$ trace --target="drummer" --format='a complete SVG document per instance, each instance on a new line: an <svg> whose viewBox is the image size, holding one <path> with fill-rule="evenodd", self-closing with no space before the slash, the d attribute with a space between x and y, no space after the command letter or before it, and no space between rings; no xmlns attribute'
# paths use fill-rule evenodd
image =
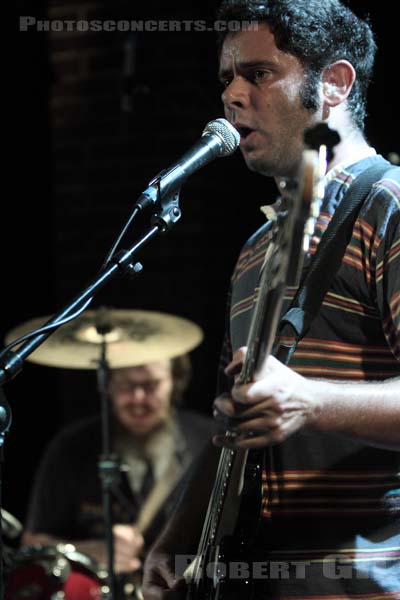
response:
<svg viewBox="0 0 400 600"><path fill-rule="evenodd" d="M114 568L116 573L125 573L137 570L147 549L152 543L175 504L184 476L190 463L200 452L210 437L213 427L212 420L198 413L183 410L180 406L190 375L190 362L187 354L182 356L130 367L111 369L108 388L112 409L112 447L121 460L122 468L112 501L114 546ZM49 445L37 472L29 504L26 527L22 540L23 545L72 543L76 550L103 564L107 564L107 555L101 484L98 472L98 462L102 447L100 418L94 417L70 426L57 435Z"/></svg>

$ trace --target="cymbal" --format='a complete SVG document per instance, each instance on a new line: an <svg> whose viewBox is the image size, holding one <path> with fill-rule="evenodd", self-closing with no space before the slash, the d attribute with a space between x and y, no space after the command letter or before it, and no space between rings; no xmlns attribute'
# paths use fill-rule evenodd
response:
<svg viewBox="0 0 400 600"><path fill-rule="evenodd" d="M199 345L203 338L203 333L199 326L186 319L165 313L140 310L124 310L101 308L96 310L86 311L79 317L60 327L26 359L30 362L47 366L71 369L97 369L101 353L101 346L103 339L106 344L106 357L110 368L120 368L144 364L172 358L185 354ZM30 320L10 330L6 336L6 344L43 325L51 317L47 316Z"/></svg>

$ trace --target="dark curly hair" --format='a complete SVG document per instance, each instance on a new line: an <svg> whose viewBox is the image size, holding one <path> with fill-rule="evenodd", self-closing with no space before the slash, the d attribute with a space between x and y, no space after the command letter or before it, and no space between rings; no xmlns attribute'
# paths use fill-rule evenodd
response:
<svg viewBox="0 0 400 600"><path fill-rule="evenodd" d="M349 110L355 124L363 131L366 112L366 97L369 84L371 80L376 50L374 35L367 20L360 19L347 7L338 0L262 0L223 0L218 11L217 18L222 21L249 21L266 22L274 35L276 44L279 49L296 57L306 70L306 81L302 91L302 100L305 107L312 111L318 109L317 88L323 69L338 60L346 59L355 67L357 77L348 99ZM219 35L219 48L221 48L226 32Z"/></svg>

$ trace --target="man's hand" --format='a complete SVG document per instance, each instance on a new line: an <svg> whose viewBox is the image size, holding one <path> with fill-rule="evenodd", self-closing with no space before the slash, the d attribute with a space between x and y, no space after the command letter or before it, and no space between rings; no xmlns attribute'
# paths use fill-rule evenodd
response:
<svg viewBox="0 0 400 600"><path fill-rule="evenodd" d="M155 550L149 552L145 561L142 589L144 600L184 600L186 593L186 585L184 579L177 578L174 571L174 556Z"/></svg>
<svg viewBox="0 0 400 600"><path fill-rule="evenodd" d="M135 526L123 524L115 524L113 528L114 554L114 567L115 573L129 573L137 570L141 567L142 563L139 556L144 544L143 537ZM96 540L86 540L74 542L76 549L94 559L105 568L107 568L108 558L107 547L104 540L94 539Z"/></svg>
<svg viewBox="0 0 400 600"><path fill-rule="evenodd" d="M318 394L315 393L318 382L306 379L270 356L266 361L254 382L244 385L235 384L231 392L231 396L221 396L214 401L214 414L230 431L235 432L234 436L217 435L212 439L217 446L252 449L263 447L273 443L280 443L298 430L307 425L311 425L315 421L320 409ZM232 376L238 374L246 353L246 348L241 348L236 352L232 361L225 370L226 374Z"/></svg>
<svg viewBox="0 0 400 600"><path fill-rule="evenodd" d="M140 568L141 562L138 557L144 545L144 541L142 536L136 527L129 525L117 524L113 526L114 544L114 567L116 573L125 572L131 572Z"/></svg>

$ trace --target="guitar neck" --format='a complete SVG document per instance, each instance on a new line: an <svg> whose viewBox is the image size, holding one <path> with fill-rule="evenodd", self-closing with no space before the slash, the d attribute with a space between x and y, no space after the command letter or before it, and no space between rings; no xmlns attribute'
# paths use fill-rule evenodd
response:
<svg viewBox="0 0 400 600"><path fill-rule="evenodd" d="M238 380L240 384L250 383L256 376L266 358L270 355L272 349L281 311L283 296L286 285L286 278L282 275L286 260L283 254L290 250L284 234L285 230L281 226L281 222L289 218L288 211L284 210L276 215L272 224L270 240L261 269L258 287L255 294L252 317L247 343L247 351ZM278 256L276 250L279 246L280 251Z"/></svg>

